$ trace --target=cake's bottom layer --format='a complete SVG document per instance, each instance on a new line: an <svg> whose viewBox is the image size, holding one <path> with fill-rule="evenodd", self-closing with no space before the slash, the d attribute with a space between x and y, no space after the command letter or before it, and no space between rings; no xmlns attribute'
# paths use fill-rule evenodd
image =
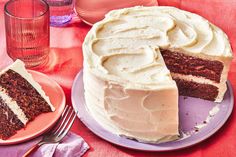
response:
<svg viewBox="0 0 236 157"><path fill-rule="evenodd" d="M24 125L17 117L8 107L3 101L0 97L0 139L6 140L6 139L15 134L16 134L16 131L19 130L24 127Z"/></svg>
<svg viewBox="0 0 236 157"><path fill-rule="evenodd" d="M213 85L207 84L196 83L196 82L184 80L179 78L174 78L178 87L179 93L179 95L185 96L189 96L203 99L212 101L216 101L215 100L218 94L218 88Z"/></svg>

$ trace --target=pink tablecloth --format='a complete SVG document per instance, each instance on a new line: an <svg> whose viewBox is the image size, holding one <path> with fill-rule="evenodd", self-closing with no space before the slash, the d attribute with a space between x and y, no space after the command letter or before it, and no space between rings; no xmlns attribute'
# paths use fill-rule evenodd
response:
<svg viewBox="0 0 236 157"><path fill-rule="evenodd" d="M150 153L126 149L109 143L101 139L95 135L84 126L79 119L76 119L75 123L72 128L72 131L82 136L90 146L91 148L86 154L85 156L140 156L183 157L181 156L194 157L236 157L236 112L233 112L229 120L217 133L207 140L195 146L185 149L173 152L155 153L154 152ZM71 104L70 95L71 86L75 76L82 66L82 54L81 45L86 34L90 27L79 21L74 21L69 25L62 28L51 28L51 47L50 56L53 64L46 69L42 71L55 80L62 86L66 94L68 103ZM224 30L228 34L233 50L236 50L236 0L227 0L223 1L217 0L159 0L159 5L169 5L193 12L201 15ZM5 44L5 38L3 16L3 6L4 2L0 0L0 59L1 57L0 67L3 67L11 62L10 58L6 55ZM236 92L236 56L232 63L229 75L229 79L233 86L235 94Z"/></svg>

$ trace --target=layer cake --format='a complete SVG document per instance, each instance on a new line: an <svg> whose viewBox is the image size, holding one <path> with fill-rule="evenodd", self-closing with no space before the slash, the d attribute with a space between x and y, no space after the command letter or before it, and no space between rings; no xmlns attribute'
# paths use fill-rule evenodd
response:
<svg viewBox="0 0 236 157"><path fill-rule="evenodd" d="M178 138L178 95L190 96L218 102L221 102L227 89L226 82L230 63L232 59L232 51L227 37L223 31L205 19L198 15L172 7L156 7L137 7L115 10L108 13L104 19L94 25L87 35L83 44L84 64L84 79L85 99L89 111L96 120L104 127L114 133L147 142L167 142Z"/></svg>

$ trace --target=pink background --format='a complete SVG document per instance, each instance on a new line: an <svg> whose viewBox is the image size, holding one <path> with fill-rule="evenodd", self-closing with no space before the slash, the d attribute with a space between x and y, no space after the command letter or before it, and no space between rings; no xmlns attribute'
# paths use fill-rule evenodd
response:
<svg viewBox="0 0 236 157"><path fill-rule="evenodd" d="M133 156L178 157L186 156L189 157L236 157L236 114L234 110L232 115L224 126L214 135L207 140L201 143L189 148L177 151L160 153L151 152L151 153L126 149L109 143L99 138L90 131L77 119L72 127L72 131L82 136L87 142L91 148L84 156L109 156L109 157L113 156L117 157L122 156ZM50 50L50 64L45 69L39 70L46 74L59 83L63 88L67 98L67 103L71 105L70 92L73 80L78 71L82 68L82 60L83 60L81 47L84 38L86 34L91 27L77 19L72 21L70 24L62 28L51 27L50 40L51 49ZM234 52L236 49L236 0L159 0L159 5L168 5L173 6L202 15L210 21L224 30L229 37ZM6 53L3 8L5 0L0 0L0 60L0 68L4 67L12 62ZM229 79L234 87L234 93L236 93L236 56L233 60L229 74Z"/></svg>

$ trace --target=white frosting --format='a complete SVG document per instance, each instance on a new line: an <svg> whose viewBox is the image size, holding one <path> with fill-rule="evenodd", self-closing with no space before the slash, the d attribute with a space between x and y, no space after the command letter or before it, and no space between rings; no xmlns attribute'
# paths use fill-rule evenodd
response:
<svg viewBox="0 0 236 157"><path fill-rule="evenodd" d="M5 90L0 87L0 94L1 98L7 105L10 109L17 117L23 124L26 124L28 121L28 119L21 108L17 105L16 101L12 100L12 98L7 95L5 91Z"/></svg>
<svg viewBox="0 0 236 157"><path fill-rule="evenodd" d="M224 32L205 19L198 15L191 13L172 7L153 7L136 7L117 10L112 11L107 14L105 19L95 24L86 37L84 43L84 57L86 64L83 66L89 66L98 75L105 79L117 81L124 83L124 78L129 78L131 83L142 80L148 84L157 81L154 79L145 80L150 77L138 77L146 70L144 70L148 65L148 71L152 65L154 70L156 66L152 64L155 59L155 53L150 53L150 50L143 51L139 49L149 49L147 47L154 49L158 47L171 50L172 51L179 51L185 54L210 60L217 60L223 63L224 67L221 76L220 82L222 86L216 101L218 102L222 100L224 95L224 88L228 73L230 63L232 59L232 51L227 37ZM132 63L128 65L132 67L125 67L131 59ZM118 67L113 65L113 62L118 65ZM139 70L139 75L137 74L136 70Z"/></svg>
<svg viewBox="0 0 236 157"><path fill-rule="evenodd" d="M115 84L111 82L105 81L99 78L94 75L88 70L84 69L84 77L85 97L88 110L101 125L108 130L116 134L122 135L142 141L149 142L162 142L174 140L178 138L178 92L174 81L170 84L168 88L162 88L150 90L134 89L130 89L126 88L121 85ZM166 97L171 97L171 99L166 99Z"/></svg>
<svg viewBox="0 0 236 157"><path fill-rule="evenodd" d="M161 142L176 139L178 132L178 94L175 82L171 78L169 70L167 69L158 48L167 49L189 55L211 60L219 60L225 65L221 77L221 84L216 84L219 88L222 84L222 92L223 92L232 55L231 49L226 35L218 28L203 18L195 14L191 13L171 7L133 7L109 12L103 20L95 24L86 36L83 46L84 62L84 83L86 103L90 112L101 125L115 133L137 139L141 141ZM217 97L217 101L222 99L224 92ZM200 77L197 81L202 81Z"/></svg>
<svg viewBox="0 0 236 157"><path fill-rule="evenodd" d="M217 57L217 56L224 57L232 57L232 51L226 35L218 28L205 19L198 15L172 7L158 7L135 7L112 11L106 15L106 18L100 22L96 23L92 30L93 46L93 52L100 56L101 53L105 54L109 51L116 52L124 49L137 48L144 45L154 46L158 46L162 48L177 49L188 54L193 54Z"/></svg>
<svg viewBox="0 0 236 157"><path fill-rule="evenodd" d="M219 106L220 105L217 105L213 107L209 112L209 116L213 117L214 116L218 113L220 109Z"/></svg>
<svg viewBox="0 0 236 157"><path fill-rule="evenodd" d="M0 74L1 75L6 72L6 71L10 69L18 73L19 74L31 84L45 100L49 105L52 111L56 110L55 109L53 105L51 103L49 98L42 89L40 85L35 81L33 79L32 75L29 73L27 71L24 66L24 64L22 61L18 60L15 61L15 62L1 71ZM0 95L1 97L8 106L17 117L23 124L26 124L28 121L28 119L22 110L14 100L4 92L4 90L0 91Z"/></svg>
<svg viewBox="0 0 236 157"><path fill-rule="evenodd" d="M172 79L169 71L166 67L163 59L158 48L154 48L146 46L130 52L107 55L102 56L99 65L104 74L109 75L111 80L107 80L94 69L88 69L85 62L84 75L85 99L90 112L101 125L114 133L136 139L141 141L156 142L163 142L173 140L178 138L178 91L175 83ZM171 99L166 99L166 97L171 97Z"/></svg>

